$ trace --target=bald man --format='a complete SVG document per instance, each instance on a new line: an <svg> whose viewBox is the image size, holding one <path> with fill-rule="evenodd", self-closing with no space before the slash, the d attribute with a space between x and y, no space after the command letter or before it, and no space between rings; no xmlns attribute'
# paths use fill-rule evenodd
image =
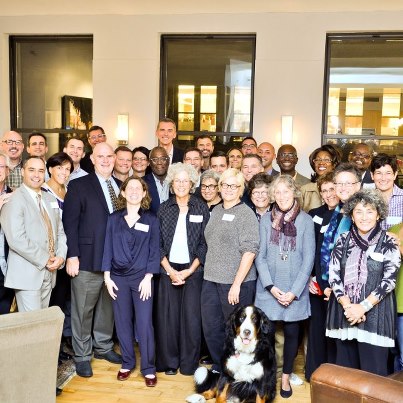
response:
<svg viewBox="0 0 403 403"><path fill-rule="evenodd" d="M279 174L279 171L276 170L272 167L272 163L276 156L275 149L273 145L267 142L262 142L258 147L257 153L262 159L263 166L264 170L265 173L271 176L275 176Z"/></svg>
<svg viewBox="0 0 403 403"><path fill-rule="evenodd" d="M21 172L22 170L22 154L24 149L24 145L22 137L19 132L13 131L9 131L4 134L2 141L2 150L9 158L10 163L9 168L9 172L8 176L6 180L6 185L14 190L22 184L23 180Z"/></svg>

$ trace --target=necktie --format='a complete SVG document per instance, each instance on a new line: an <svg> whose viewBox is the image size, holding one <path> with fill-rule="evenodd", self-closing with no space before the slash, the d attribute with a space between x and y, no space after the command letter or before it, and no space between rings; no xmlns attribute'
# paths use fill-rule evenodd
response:
<svg viewBox="0 0 403 403"><path fill-rule="evenodd" d="M41 194L38 194L37 197L39 209L44 222L47 229L48 237L48 247L51 257L54 257L55 253L54 244L55 246L54 240L53 231L50 219L48 214L44 208L41 201Z"/></svg>
<svg viewBox="0 0 403 403"><path fill-rule="evenodd" d="M109 178L106 182L110 198L112 206L113 211L116 211L118 208L118 200L116 196L116 194L114 190L111 182Z"/></svg>

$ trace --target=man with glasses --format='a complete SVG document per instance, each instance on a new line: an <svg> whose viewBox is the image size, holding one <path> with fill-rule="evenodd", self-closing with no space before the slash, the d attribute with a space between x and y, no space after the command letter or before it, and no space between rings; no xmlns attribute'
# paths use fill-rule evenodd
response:
<svg viewBox="0 0 403 403"><path fill-rule="evenodd" d="M21 172L22 168L22 155L24 148L24 144L21 135L17 132L13 131L9 131L4 134L2 141L2 149L4 153L8 156L10 162L9 167L9 172L8 176L6 180L6 185L14 190L20 186L23 181Z"/></svg>
<svg viewBox="0 0 403 403"><path fill-rule="evenodd" d="M371 175L370 168L371 163L373 155L373 151L371 147L364 143L356 143L349 155L349 162L355 166L359 170L361 174L361 184L362 188L375 188L374 182Z"/></svg>
<svg viewBox="0 0 403 403"><path fill-rule="evenodd" d="M252 137L249 136L244 138L241 144L241 150L244 156L248 154L257 154L257 144L256 140Z"/></svg>
<svg viewBox="0 0 403 403"><path fill-rule="evenodd" d="M150 211L156 214L158 211L161 203L169 199L169 187L166 178L170 160L167 151L162 147L159 146L152 149L150 153L150 167L152 172L144 176L144 180L147 184L152 201L151 200Z"/></svg>
<svg viewBox="0 0 403 403"><path fill-rule="evenodd" d="M103 128L94 124L89 130L87 138L88 138L88 142L92 149L99 143L106 142L107 137ZM94 165L91 158L92 152L86 154L82 159L80 164L83 170L89 173L94 172Z"/></svg>
<svg viewBox="0 0 403 403"><path fill-rule="evenodd" d="M296 165L298 161L297 150L290 144L284 144L279 148L276 161L279 167L280 167L280 171L281 175L290 175L295 181L296 185L300 187L308 183L310 183L310 179L298 173L295 169Z"/></svg>
<svg viewBox="0 0 403 403"><path fill-rule="evenodd" d="M162 118L158 123L156 131L156 136L158 139L158 145L166 150L167 153L170 160L170 164L183 161L183 151L175 146L174 148L173 142L177 135L176 130L176 124L172 119L168 118Z"/></svg>

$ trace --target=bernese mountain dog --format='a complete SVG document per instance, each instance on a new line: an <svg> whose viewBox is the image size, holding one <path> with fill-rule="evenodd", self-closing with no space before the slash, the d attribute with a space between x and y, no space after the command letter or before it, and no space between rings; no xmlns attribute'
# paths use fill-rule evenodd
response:
<svg viewBox="0 0 403 403"><path fill-rule="evenodd" d="M262 310L254 306L247 306L236 309L230 317L226 325L226 334L221 373L214 372L204 367L199 367L194 374L196 394L188 397L187 402L201 402L215 397L217 403L223 403L227 402L238 403L248 402L263 403L271 402L276 394L276 362L274 348L274 335L267 317Z"/></svg>

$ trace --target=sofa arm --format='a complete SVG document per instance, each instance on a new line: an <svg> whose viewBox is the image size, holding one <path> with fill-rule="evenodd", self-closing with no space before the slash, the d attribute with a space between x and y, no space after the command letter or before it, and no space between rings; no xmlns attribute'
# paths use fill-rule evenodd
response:
<svg viewBox="0 0 403 403"><path fill-rule="evenodd" d="M347 402L351 403L360 402L386 402L395 403L402 400L403 392L403 383L397 381L389 378L376 375L363 371L339 366L331 364L322 364L312 375L310 384L311 390L311 402L316 403L334 403Z"/></svg>

